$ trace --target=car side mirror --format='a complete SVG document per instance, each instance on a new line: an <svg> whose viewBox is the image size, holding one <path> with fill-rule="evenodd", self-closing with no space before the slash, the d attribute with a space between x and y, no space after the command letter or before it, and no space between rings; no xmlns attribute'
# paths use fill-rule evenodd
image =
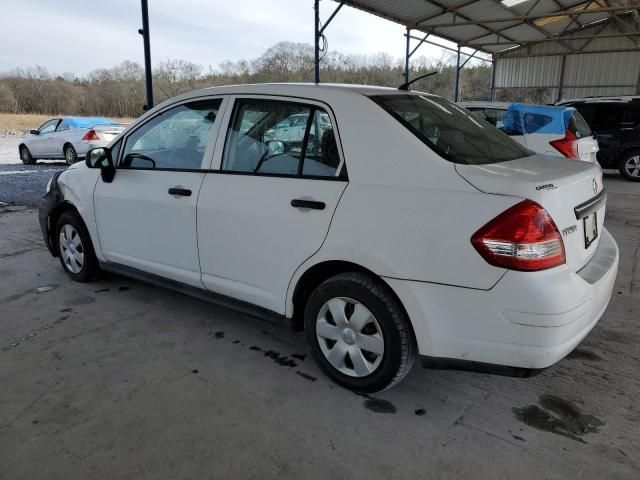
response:
<svg viewBox="0 0 640 480"><path fill-rule="evenodd" d="M40 132L36 129L31 129L30 131L29 129L29 134L34 135L38 135L39 133Z"/></svg>
<svg viewBox="0 0 640 480"><path fill-rule="evenodd" d="M113 164L113 162L110 149L106 147L99 147L90 150L86 153L85 162L88 168L100 168L102 180L106 183L112 183L116 170Z"/></svg>

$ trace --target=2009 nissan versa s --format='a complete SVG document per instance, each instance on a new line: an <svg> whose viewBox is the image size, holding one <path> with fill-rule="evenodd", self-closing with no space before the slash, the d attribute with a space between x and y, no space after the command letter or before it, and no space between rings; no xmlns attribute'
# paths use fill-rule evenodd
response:
<svg viewBox="0 0 640 480"><path fill-rule="evenodd" d="M257 313L279 316L303 327L314 358L329 378L346 387L367 393L394 386L408 373L417 355L434 366L469 363L475 367L503 367L519 373L548 367L566 356L594 327L608 304L618 267L618 245L603 226L606 200L600 168L596 164L534 155L496 129L447 100L428 94L381 88L312 85L255 85L204 89L168 100L145 114L108 147L89 151L85 164L76 164L52 178L41 206L40 221L47 244L72 279L86 282L101 268L173 286ZM305 120L304 137L271 134L293 116Z"/></svg>

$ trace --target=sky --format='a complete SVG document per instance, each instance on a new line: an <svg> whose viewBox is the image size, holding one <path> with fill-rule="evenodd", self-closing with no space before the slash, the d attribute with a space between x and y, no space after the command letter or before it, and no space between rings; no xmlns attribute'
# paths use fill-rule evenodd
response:
<svg viewBox="0 0 640 480"><path fill-rule="evenodd" d="M142 37L136 32L141 26L140 0L0 0L0 72L39 65L56 74L72 73L82 76L97 68L110 68L128 59L143 64ZM216 69L222 61L257 58L269 47L281 41L313 43L313 0L149 0L152 64L156 65L166 59L181 59ZM404 54L404 27L349 7L344 7L325 31L330 50L343 53L370 54L385 52L400 59ZM321 18L326 20L338 4L331 0L321 0ZM442 50L425 44L420 48L419 55L440 56Z"/></svg>

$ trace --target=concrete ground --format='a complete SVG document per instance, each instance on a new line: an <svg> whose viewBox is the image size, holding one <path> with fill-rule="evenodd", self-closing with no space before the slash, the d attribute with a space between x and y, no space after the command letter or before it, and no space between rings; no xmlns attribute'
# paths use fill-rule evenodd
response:
<svg viewBox="0 0 640 480"><path fill-rule="evenodd" d="M595 329L572 355L536 377L523 379L415 368L402 384L389 391L369 397L359 396L330 383L310 360L303 335L190 298L112 275L92 285L72 283L44 248L33 209L0 208L0 479L288 478L303 479L444 478L539 479L640 479L640 185L623 181L616 175L604 180L609 193L608 227L621 245L620 271L611 304Z"/></svg>

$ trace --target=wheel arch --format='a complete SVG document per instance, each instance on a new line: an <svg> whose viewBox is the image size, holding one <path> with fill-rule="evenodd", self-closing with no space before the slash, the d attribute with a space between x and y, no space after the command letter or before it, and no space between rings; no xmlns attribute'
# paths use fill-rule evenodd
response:
<svg viewBox="0 0 640 480"><path fill-rule="evenodd" d="M324 281L338 274L350 272L357 272L366 274L380 280L387 288L389 292L393 296L400 306L409 321L409 325L415 338L415 332L411 318L405 306L400 298L393 288L382 277L371 270L359 264L353 262L342 260L324 260L308 267L298 278L287 302L287 316L291 318L294 329L299 331L304 329L304 311L307 300L315 288Z"/></svg>
<svg viewBox="0 0 640 480"><path fill-rule="evenodd" d="M630 145L625 145L620 151L617 156L617 162L619 162L623 159L628 155L634 152L640 153L640 144L628 144Z"/></svg>
<svg viewBox="0 0 640 480"><path fill-rule="evenodd" d="M70 211L75 212L80 220L86 229L87 227L86 223L79 211L72 203L67 200L64 200L55 206L49 213L49 231L50 239L53 250L53 256L58 257L58 239L55 230L59 218L66 212Z"/></svg>

